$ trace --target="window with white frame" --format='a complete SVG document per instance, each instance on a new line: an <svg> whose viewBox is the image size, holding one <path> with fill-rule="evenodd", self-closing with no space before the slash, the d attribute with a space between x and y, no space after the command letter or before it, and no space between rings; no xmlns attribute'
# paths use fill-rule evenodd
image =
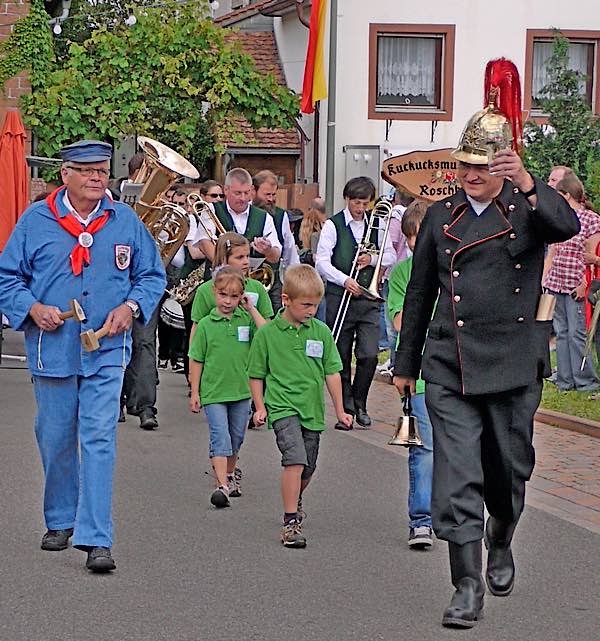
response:
<svg viewBox="0 0 600 641"><path fill-rule="evenodd" d="M437 120L451 119L454 46L454 27L450 25L393 25L371 24L370 31L369 118Z"/></svg>

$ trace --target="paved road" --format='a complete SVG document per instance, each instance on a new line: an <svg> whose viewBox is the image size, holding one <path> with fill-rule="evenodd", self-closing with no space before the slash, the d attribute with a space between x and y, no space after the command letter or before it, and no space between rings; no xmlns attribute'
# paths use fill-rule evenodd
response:
<svg viewBox="0 0 600 641"><path fill-rule="evenodd" d="M229 510L216 512L208 503L212 483L206 472L207 427L201 419L188 414L182 375L164 373L159 390L161 429L154 433L141 432L134 418L119 427L119 459L116 477L114 554L119 568L112 576L88 575L83 566L84 554L72 549L59 553L41 552L41 471L31 426L35 409L27 371L0 368L0 463L2 472L0 545L3 553L0 588L0 641L278 641L282 639L326 641L427 640L443 641L464 636L481 641L599 641L600 535L542 510L528 506L515 542L519 578L513 595L506 600L487 596L484 620L471 633L443 629L438 622L451 593L444 543L438 541L431 552L417 553L406 548L406 462L403 451L384 447L386 436L379 433L343 434L331 430L324 438L317 476L305 501L307 549L285 550L279 543L278 455L270 432L250 432L243 452L244 494Z"/></svg>

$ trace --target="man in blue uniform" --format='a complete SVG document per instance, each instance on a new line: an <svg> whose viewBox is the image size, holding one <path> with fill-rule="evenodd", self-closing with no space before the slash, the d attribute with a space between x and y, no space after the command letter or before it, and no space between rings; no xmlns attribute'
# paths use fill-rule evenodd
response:
<svg viewBox="0 0 600 641"><path fill-rule="evenodd" d="M131 354L130 326L135 316L149 321L165 287L164 271L154 241L130 206L110 200L106 193L112 147L100 141L82 141L63 148L61 174L64 186L25 210L0 257L0 306L15 329L24 330L28 362L33 378L37 409L35 429L45 475L44 512L47 530L42 539L42 550L65 550L72 535L73 546L88 553L86 567L96 573L115 569L112 553L112 483L116 451L116 430L123 373ZM99 329L106 324L109 333L101 339L99 349L89 352L82 349L80 332ZM60 318L59 313L69 309L69 299L79 300L88 320L81 323Z"/></svg>

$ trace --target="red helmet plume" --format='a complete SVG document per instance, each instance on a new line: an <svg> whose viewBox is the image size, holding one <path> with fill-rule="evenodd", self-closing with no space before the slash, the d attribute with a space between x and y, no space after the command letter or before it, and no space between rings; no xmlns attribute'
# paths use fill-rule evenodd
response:
<svg viewBox="0 0 600 641"><path fill-rule="evenodd" d="M508 119L512 126L513 142L513 148L515 152L520 153L522 144L522 119L521 90L519 73L514 63L504 58L489 61L485 69L484 91L484 107L492 105Z"/></svg>

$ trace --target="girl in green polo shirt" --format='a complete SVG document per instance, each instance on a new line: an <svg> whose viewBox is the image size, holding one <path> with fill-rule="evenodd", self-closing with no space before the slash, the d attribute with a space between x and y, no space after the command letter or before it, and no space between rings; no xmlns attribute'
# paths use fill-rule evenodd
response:
<svg viewBox="0 0 600 641"><path fill-rule="evenodd" d="M243 236L234 232L227 232L219 236L215 250L214 271L216 272L223 266L228 265L239 269L243 274L245 281L245 293L264 319L270 319L274 316L271 302L267 290L259 281L249 278L250 262L250 246L248 240ZM210 313L215 306L215 299L212 281L206 281L196 291L193 303L191 317L194 323L192 330L192 337L199 321Z"/></svg>
<svg viewBox="0 0 600 641"><path fill-rule="evenodd" d="M266 322L243 291L245 284L242 272L227 265L214 276L212 283L215 307L199 322L189 348L191 393L189 404L190 410L196 414L203 405L209 428L209 455L216 478L217 486L210 499L214 506L220 508L229 506L229 496L241 497L241 491L234 473L239 451L243 442L250 409L250 392L247 371L248 357L254 328L259 327Z"/></svg>

